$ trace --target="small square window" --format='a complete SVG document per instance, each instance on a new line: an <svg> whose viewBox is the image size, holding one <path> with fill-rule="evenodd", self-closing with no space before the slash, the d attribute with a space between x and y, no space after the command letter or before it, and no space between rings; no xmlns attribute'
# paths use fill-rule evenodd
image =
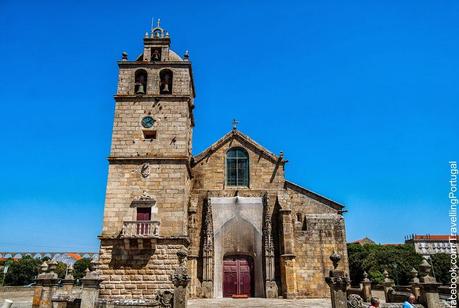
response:
<svg viewBox="0 0 459 308"><path fill-rule="evenodd" d="M143 131L144 139L148 140L152 140L156 139L157 135L155 130L145 130Z"/></svg>

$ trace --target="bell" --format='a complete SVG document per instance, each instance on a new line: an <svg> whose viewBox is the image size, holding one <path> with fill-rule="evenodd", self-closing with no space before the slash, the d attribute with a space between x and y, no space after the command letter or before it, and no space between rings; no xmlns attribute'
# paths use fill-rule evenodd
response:
<svg viewBox="0 0 459 308"><path fill-rule="evenodd" d="M145 92L144 85L142 83L138 83L140 84L137 84L137 87L136 94L145 94Z"/></svg>
<svg viewBox="0 0 459 308"><path fill-rule="evenodd" d="M166 82L164 85L163 92L169 92L170 90L169 91L169 86Z"/></svg>

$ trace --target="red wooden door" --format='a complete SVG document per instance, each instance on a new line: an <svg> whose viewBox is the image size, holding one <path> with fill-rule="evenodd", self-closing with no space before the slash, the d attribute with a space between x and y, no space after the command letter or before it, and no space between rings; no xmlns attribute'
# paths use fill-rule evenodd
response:
<svg viewBox="0 0 459 308"><path fill-rule="evenodd" d="M151 219L151 208L137 208L137 221L150 221ZM149 232L150 224L144 223L139 222L138 224L137 222L137 234L142 235L147 235Z"/></svg>
<svg viewBox="0 0 459 308"><path fill-rule="evenodd" d="M251 259L245 257L241 257L240 256L236 257L224 258L223 271L223 297L230 297L234 295L243 295L252 296L252 264Z"/></svg>

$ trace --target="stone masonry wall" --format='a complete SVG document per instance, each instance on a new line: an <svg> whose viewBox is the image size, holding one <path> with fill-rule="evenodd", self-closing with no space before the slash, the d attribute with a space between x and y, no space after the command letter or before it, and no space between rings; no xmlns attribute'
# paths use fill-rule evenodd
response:
<svg viewBox="0 0 459 308"><path fill-rule="evenodd" d="M233 187L227 187L225 182L226 166L226 152L233 147L242 147L247 150L249 157L249 189L254 190L277 190L282 188L284 177L284 169L282 164L277 168L274 178L273 176L276 166L272 161L264 156L258 151L248 144L238 139L233 139L214 151L210 156L205 158L193 167L194 183L193 189L214 190L236 189ZM240 190L248 189L247 188L238 188Z"/></svg>
<svg viewBox="0 0 459 308"><path fill-rule="evenodd" d="M118 240L102 240L100 251L100 269L102 281L100 289L100 298L121 299L134 299L139 298L150 299L154 299L158 291L173 290L173 285L171 281L171 276L179 264L177 253L184 246L180 242L171 240L160 240L155 244L146 240L143 243L143 249L136 249L134 243L138 240L131 240L131 249L125 249L125 242Z"/></svg>
<svg viewBox="0 0 459 308"><path fill-rule="evenodd" d="M110 156L115 157L119 156L124 157L137 157L142 156L153 157L190 156L191 124L188 102L181 100L161 100L157 102L123 102L117 102L115 108L115 116L113 128L111 152ZM143 118L148 115L152 116L155 121L153 127L146 129L142 127L141 122ZM143 130L149 130L156 131L156 140L144 139Z"/></svg>
<svg viewBox="0 0 459 308"><path fill-rule="evenodd" d="M348 272L347 254L344 227L344 219L337 211L323 204L304 195L292 190L288 190L288 194L291 196L292 212L292 218L294 223L297 289L297 297L326 297L330 296L328 287L325 282L325 278L333 267L329 257L334 251L338 252L343 258L339 268Z"/></svg>
<svg viewBox="0 0 459 308"><path fill-rule="evenodd" d="M123 225L123 221L129 221L136 220L136 208L131 206L132 201L140 196L145 192L155 200L158 211L158 217L161 223L160 228L160 236L183 236L187 234L187 217L188 195L189 179L187 167L185 163L179 164L174 162L164 161L149 161L150 175L145 179L141 174L141 167L145 160L134 161L121 163L114 163L110 164L106 195L104 217L104 224L102 236L115 236L120 233Z"/></svg>
<svg viewBox="0 0 459 308"><path fill-rule="evenodd" d="M159 72L163 69L167 69L171 70L173 74L172 93L174 95L179 95L183 96L192 95L192 87L189 69L186 65L178 66L177 65L173 66L161 65L161 66L149 64L139 65L134 68L129 65L122 65L121 63L119 73L117 95L135 95L134 91L135 79L135 70L142 69L147 72L147 82L146 95L160 95L160 90L159 85L160 81Z"/></svg>

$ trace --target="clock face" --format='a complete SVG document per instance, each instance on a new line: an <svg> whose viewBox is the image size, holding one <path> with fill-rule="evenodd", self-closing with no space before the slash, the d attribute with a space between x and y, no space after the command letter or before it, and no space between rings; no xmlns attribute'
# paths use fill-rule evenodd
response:
<svg viewBox="0 0 459 308"><path fill-rule="evenodd" d="M155 121L151 116L147 116L142 119L141 123L144 128L151 128L153 125Z"/></svg>

